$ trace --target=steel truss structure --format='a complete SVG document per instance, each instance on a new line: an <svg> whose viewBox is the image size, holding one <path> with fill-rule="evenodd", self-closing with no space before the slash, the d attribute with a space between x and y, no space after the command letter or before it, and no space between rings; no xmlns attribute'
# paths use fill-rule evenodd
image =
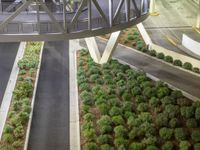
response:
<svg viewBox="0 0 200 150"><path fill-rule="evenodd" d="M39 40L44 41L58 40L71 39L82 38L100 35L109 33L124 29L140 22L147 18L149 10L149 0L81 0L78 9L74 12L67 12L67 8L68 2L65 0L58 4L44 2L43 0L19 0L15 3L12 3L6 7L3 8L4 1L0 3L0 42L21 41L30 41L28 40L37 41Z"/></svg>

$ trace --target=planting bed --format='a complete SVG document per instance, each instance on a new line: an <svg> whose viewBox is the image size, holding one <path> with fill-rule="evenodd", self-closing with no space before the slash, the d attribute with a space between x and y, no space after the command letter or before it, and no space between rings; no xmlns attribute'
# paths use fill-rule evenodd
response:
<svg viewBox="0 0 200 150"><path fill-rule="evenodd" d="M2 139L0 142L0 150L22 150L24 146L25 139L27 126L29 120L29 116L31 109L31 103L35 80L38 66L41 47L42 43L40 42L28 42L26 46L25 52L23 58L18 62L18 66L20 69L16 85L14 91L13 90L12 100L8 114L2 137Z"/></svg>
<svg viewBox="0 0 200 150"><path fill-rule="evenodd" d="M182 63L182 61L178 59L173 59L173 57L168 55L166 55L163 53L158 53L154 50L148 50L147 46L144 41L137 28L138 27L133 26L133 27L123 30L121 34L119 39L119 43L120 43L129 47L131 47L135 49L145 53L153 57L155 57L168 63L170 63L176 66L182 67L183 68L187 70L194 71L192 72L199 73L200 75L200 68L196 67L193 67L191 63L189 62ZM111 34L109 34L101 36L108 39L110 35Z"/></svg>
<svg viewBox="0 0 200 150"><path fill-rule="evenodd" d="M86 50L81 50L77 55L78 59L77 64L78 64L77 77L79 92L80 121L81 135L81 149L86 150L180 150L185 150L189 149L200 150L200 102L194 102L184 97L180 91L173 91L165 84L160 81L158 83L151 80L142 72L131 69L128 65L122 65L116 60L112 60L101 66L94 63L94 62Z"/></svg>

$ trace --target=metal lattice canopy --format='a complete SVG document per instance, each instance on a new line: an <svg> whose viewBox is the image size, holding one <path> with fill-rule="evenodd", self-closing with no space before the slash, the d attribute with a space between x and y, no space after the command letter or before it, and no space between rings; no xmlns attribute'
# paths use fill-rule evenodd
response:
<svg viewBox="0 0 200 150"><path fill-rule="evenodd" d="M149 0L81 0L78 2L74 1L73 4L67 0L56 1L56 0L49 1L41 0L17 0L9 2L4 0L0 0L0 42L21 41L36 40L47 41L56 40L71 39L82 38L100 35L109 33L124 29L131 26L141 22L148 17L149 7Z"/></svg>

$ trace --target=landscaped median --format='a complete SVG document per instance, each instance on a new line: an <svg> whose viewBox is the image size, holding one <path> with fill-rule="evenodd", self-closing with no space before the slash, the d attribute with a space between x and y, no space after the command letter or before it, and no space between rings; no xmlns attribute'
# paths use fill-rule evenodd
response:
<svg viewBox="0 0 200 150"><path fill-rule="evenodd" d="M200 70L199 66L193 66L192 63L188 62L183 63L180 59L174 59L173 56L167 55L162 52L157 52L157 51L153 49L149 50L138 29L134 26L135 27L128 28L122 31L121 35L119 39L119 43L124 45L135 49L139 51L147 54L153 57L155 57L166 62L175 66L180 67L187 70L191 71L195 73L200 74ZM102 36L102 37L108 39L109 37L109 35L110 34Z"/></svg>
<svg viewBox="0 0 200 150"><path fill-rule="evenodd" d="M108 63L101 65L96 64L89 55L87 50L82 50L77 54L78 62L77 78L79 93L81 141L81 149L86 150L171 150L175 149L186 150L192 149L196 150L200 150L200 102L194 102L184 97L180 91L174 91L161 81L155 82L148 78L145 73L130 68L130 66L121 64L116 60L110 60Z"/></svg>
<svg viewBox="0 0 200 150"><path fill-rule="evenodd" d="M23 58L18 62L19 72L16 85L15 84L15 88L13 92L12 99L10 106L3 133L0 143L0 150L22 150L24 147L25 142L28 123L30 115L30 113L32 110L32 102L33 94L35 90L36 76L37 75L39 70L38 67L40 61L41 55L41 51L43 43L41 42L27 42Z"/></svg>

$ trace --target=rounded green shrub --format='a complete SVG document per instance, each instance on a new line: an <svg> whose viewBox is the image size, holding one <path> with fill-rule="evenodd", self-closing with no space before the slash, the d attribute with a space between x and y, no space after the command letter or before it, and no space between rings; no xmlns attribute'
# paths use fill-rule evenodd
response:
<svg viewBox="0 0 200 150"><path fill-rule="evenodd" d="M134 36L130 35L128 35L127 39L130 40L134 40Z"/></svg>
<svg viewBox="0 0 200 150"><path fill-rule="evenodd" d="M153 145L148 145L150 146L147 146L145 150L158 150L158 148L157 147Z"/></svg>
<svg viewBox="0 0 200 150"><path fill-rule="evenodd" d="M112 132L113 128L111 125L103 125L99 127L100 133L103 134L109 133Z"/></svg>
<svg viewBox="0 0 200 150"><path fill-rule="evenodd" d="M163 113L167 115L169 119L171 119L175 117L179 116L180 112L179 106L177 105L167 104L169 105L166 105Z"/></svg>
<svg viewBox="0 0 200 150"><path fill-rule="evenodd" d="M112 118L112 122L116 125L123 125L125 122L123 118L121 118L123 117L119 115L117 116L113 116Z"/></svg>
<svg viewBox="0 0 200 150"><path fill-rule="evenodd" d="M90 122L88 121L93 121L95 117L94 114L90 113L88 113L83 116L83 117L85 121Z"/></svg>
<svg viewBox="0 0 200 150"><path fill-rule="evenodd" d="M109 144L111 142L112 138L111 136L107 134L102 134L104 135L100 135L97 140L99 142L97 143L104 144Z"/></svg>
<svg viewBox="0 0 200 150"><path fill-rule="evenodd" d="M191 146L190 142L188 141L181 141L179 144L179 146L180 150L189 150L189 149Z"/></svg>
<svg viewBox="0 0 200 150"><path fill-rule="evenodd" d="M183 106L185 107L181 107L181 114L183 117L190 118L194 116L195 110L193 106Z"/></svg>
<svg viewBox="0 0 200 150"><path fill-rule="evenodd" d="M114 150L114 146L113 148L110 144L104 144L100 146L100 150Z"/></svg>
<svg viewBox="0 0 200 150"><path fill-rule="evenodd" d="M14 138L12 134L8 133L7 133L3 135L3 141L6 143L10 144L14 142Z"/></svg>
<svg viewBox="0 0 200 150"><path fill-rule="evenodd" d="M162 98L169 95L170 93L170 89L167 87L160 87L159 89L158 87L156 94L158 98Z"/></svg>
<svg viewBox="0 0 200 150"><path fill-rule="evenodd" d="M127 134L127 130L124 126L120 125L118 127L117 125L114 129L115 137L123 137Z"/></svg>
<svg viewBox="0 0 200 150"><path fill-rule="evenodd" d="M98 125L100 126L107 125L111 125L112 123L111 119L108 115L105 115L101 116L101 117L97 122Z"/></svg>
<svg viewBox="0 0 200 150"><path fill-rule="evenodd" d="M81 101L82 99L83 104L88 105L92 105L94 102L92 98L92 96L90 92L86 91L82 91L80 95Z"/></svg>
<svg viewBox="0 0 200 150"><path fill-rule="evenodd" d="M195 67L191 70L196 73L200 73L200 69L196 67Z"/></svg>
<svg viewBox="0 0 200 150"><path fill-rule="evenodd" d="M182 128L176 128L174 131L175 138L180 141L185 140L186 140L187 136L187 132Z"/></svg>
<svg viewBox="0 0 200 150"><path fill-rule="evenodd" d="M132 98L130 93L126 92L125 91L122 95L122 100L125 101L131 101L131 97Z"/></svg>
<svg viewBox="0 0 200 150"><path fill-rule="evenodd" d="M165 127L163 129L162 127L159 131L159 134L162 139L166 140L170 140L172 136L173 132L173 130Z"/></svg>
<svg viewBox="0 0 200 150"><path fill-rule="evenodd" d="M17 126L14 130L14 134L16 138L22 138L23 137L25 133L24 129L22 125Z"/></svg>
<svg viewBox="0 0 200 150"><path fill-rule="evenodd" d="M136 86L132 88L131 91L132 95L135 96L142 94L141 93L141 88L138 86Z"/></svg>
<svg viewBox="0 0 200 150"><path fill-rule="evenodd" d="M137 111L141 112L145 112L148 111L148 104L146 103L140 103L139 105L138 103L137 110Z"/></svg>
<svg viewBox="0 0 200 150"><path fill-rule="evenodd" d="M198 142L200 142L200 131L194 131L196 130L192 131L191 137L193 141Z"/></svg>
<svg viewBox="0 0 200 150"><path fill-rule="evenodd" d="M146 138L145 137L142 141L142 144L148 146L152 145L152 146L156 144L158 139L157 140L156 136L151 136Z"/></svg>
<svg viewBox="0 0 200 150"><path fill-rule="evenodd" d="M168 141L164 143L161 148L163 150L173 150L174 146L174 144L170 141Z"/></svg>
<svg viewBox="0 0 200 150"><path fill-rule="evenodd" d="M156 118L156 125L160 127L167 126L168 124L168 116L167 116L163 113L159 113Z"/></svg>
<svg viewBox="0 0 200 150"><path fill-rule="evenodd" d="M183 65L183 69L184 68L188 70L192 70L193 67L191 63L187 62L186 61Z"/></svg>
<svg viewBox="0 0 200 150"><path fill-rule="evenodd" d="M174 60L173 64L176 66L178 66L182 67L182 61L178 59Z"/></svg>
<svg viewBox="0 0 200 150"><path fill-rule="evenodd" d="M92 142L88 142L83 146L83 150L98 150L98 147L96 143Z"/></svg>
<svg viewBox="0 0 200 150"><path fill-rule="evenodd" d="M109 113L110 107L110 106L104 103L101 104L97 106L102 116L103 115L107 115Z"/></svg>
<svg viewBox="0 0 200 150"><path fill-rule="evenodd" d="M151 56L156 56L157 52L154 50L150 50L149 53Z"/></svg>
<svg viewBox="0 0 200 150"><path fill-rule="evenodd" d="M109 114L111 115L109 116L114 116L121 115L122 114L121 109L121 108L114 106L110 109Z"/></svg>
<svg viewBox="0 0 200 150"><path fill-rule="evenodd" d="M166 56L165 56L164 60L169 63L173 63L173 57L168 55Z"/></svg>
<svg viewBox="0 0 200 150"><path fill-rule="evenodd" d="M160 52L162 53L157 53L156 57L159 59L164 59L165 57L164 53Z"/></svg>
<svg viewBox="0 0 200 150"><path fill-rule="evenodd" d="M116 137L114 140L114 145L119 148L119 147L127 145L128 141L128 140L123 137Z"/></svg>
<svg viewBox="0 0 200 150"><path fill-rule="evenodd" d="M95 139L96 137L96 131L92 128L87 129L83 130L83 134L84 138L88 141L91 141Z"/></svg>
<svg viewBox="0 0 200 150"><path fill-rule="evenodd" d="M129 149L130 150L142 150L142 148L143 148L141 143L137 142L134 142L130 144Z"/></svg>
<svg viewBox="0 0 200 150"><path fill-rule="evenodd" d="M13 126L9 125L10 124L5 124L4 130L4 134L10 133L11 135L14 129Z"/></svg>
<svg viewBox="0 0 200 150"><path fill-rule="evenodd" d="M130 132L128 133L129 139L133 140L138 136L138 132L139 128L137 127L132 127Z"/></svg>
<svg viewBox="0 0 200 150"><path fill-rule="evenodd" d="M197 125L197 121L193 118L189 119L188 119L186 123L186 126L189 128L196 128L198 124Z"/></svg>
<svg viewBox="0 0 200 150"><path fill-rule="evenodd" d="M133 105L132 102L127 101L123 102L123 105L122 106L123 112L129 112L127 111L131 112L132 110Z"/></svg>
<svg viewBox="0 0 200 150"><path fill-rule="evenodd" d="M173 118L169 121L169 126L172 128L178 127L176 126L180 123L179 122L177 118Z"/></svg>
<svg viewBox="0 0 200 150"><path fill-rule="evenodd" d="M149 104L153 107L159 106L160 102L160 100L158 98L154 97L153 97L149 100Z"/></svg>

